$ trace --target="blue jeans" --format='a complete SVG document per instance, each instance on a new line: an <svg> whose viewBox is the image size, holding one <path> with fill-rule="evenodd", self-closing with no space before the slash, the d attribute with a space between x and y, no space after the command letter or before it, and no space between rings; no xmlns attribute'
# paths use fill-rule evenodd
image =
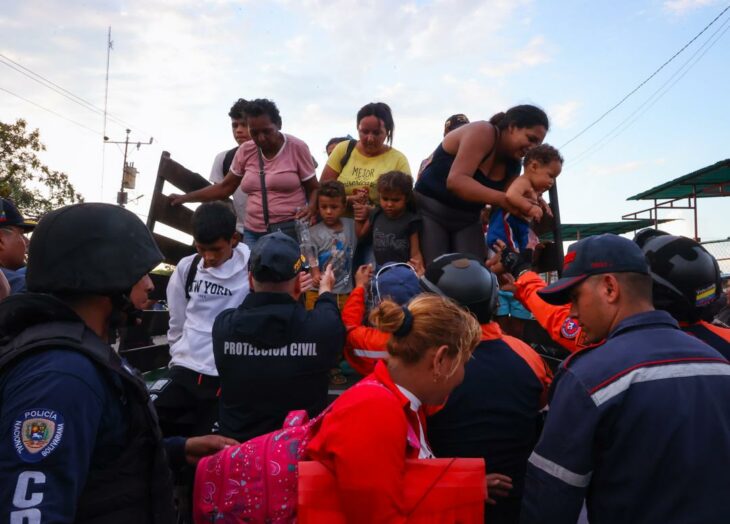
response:
<svg viewBox="0 0 730 524"><path fill-rule="evenodd" d="M247 230L244 230L243 238L243 242L249 247L249 249L253 250L254 246L258 240L267 234L266 232L255 232Z"/></svg>

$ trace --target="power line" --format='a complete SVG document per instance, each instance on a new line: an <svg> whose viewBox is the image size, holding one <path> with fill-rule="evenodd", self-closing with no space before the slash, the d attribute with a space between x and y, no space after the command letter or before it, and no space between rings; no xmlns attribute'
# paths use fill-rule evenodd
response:
<svg viewBox="0 0 730 524"><path fill-rule="evenodd" d="M81 123L66 117L57 112L47 108L15 93L8 90L4 88L0 87L0 91L2 91L20 99L30 104L50 113L91 132L97 135L102 135L98 131L91 128Z"/></svg>
<svg viewBox="0 0 730 524"><path fill-rule="evenodd" d="M27 68L19 63L0 53L0 63L8 67L51 90L55 92L86 109L102 115L104 114L104 110L96 106L83 98L78 96L66 89L43 76ZM107 113L108 118L121 126L136 128L133 125L113 115Z"/></svg>
<svg viewBox="0 0 730 524"><path fill-rule="evenodd" d="M590 124L562 145L559 148L563 148L578 138L602 120L641 88L669 64L680 54L703 34L721 17L730 9L729 5L719 14L696 35L671 57L636 87L623 97L620 101L610 108Z"/></svg>
<svg viewBox="0 0 730 524"><path fill-rule="evenodd" d="M689 57L668 79L630 114L616 126L594 143L569 161L570 166L574 166L583 161L625 131L650 109L690 71L704 56L730 29L730 17Z"/></svg>

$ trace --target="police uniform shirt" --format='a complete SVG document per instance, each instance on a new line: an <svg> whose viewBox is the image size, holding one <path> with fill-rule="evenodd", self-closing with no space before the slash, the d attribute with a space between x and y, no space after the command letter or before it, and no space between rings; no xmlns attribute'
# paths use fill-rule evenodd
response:
<svg viewBox="0 0 730 524"><path fill-rule="evenodd" d="M77 352L58 349L40 352L20 361L0 377L0 514L3 522L73 522L76 504L84 488L91 463L98 466L111 462L119 456L125 447L128 428L121 403L100 372L90 360Z"/></svg>

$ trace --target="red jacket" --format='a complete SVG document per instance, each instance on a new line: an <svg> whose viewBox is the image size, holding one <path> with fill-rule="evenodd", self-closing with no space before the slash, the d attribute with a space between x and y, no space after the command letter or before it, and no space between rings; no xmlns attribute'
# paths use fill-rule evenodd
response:
<svg viewBox="0 0 730 524"><path fill-rule="evenodd" d="M321 462L335 473L342 509L349 523L400 523L406 521L403 503L405 463L406 459L418 458L419 450L417 415L411 410L409 401L394 384L384 363L378 362L373 373L363 381L375 380L379 385L363 384L357 385L344 392L334 403L317 433L307 447L306 458ZM425 432L425 416L421 410L418 415Z"/></svg>
<svg viewBox="0 0 730 524"><path fill-rule="evenodd" d="M530 270L520 276L515 283L516 287L515 296L533 315L537 321L548 333L552 339L570 352L575 352L591 345L587 343L581 328L575 320L569 315L571 306L569 304L556 306L547 303L540 298L536 292L547 285L540 276Z"/></svg>
<svg viewBox="0 0 730 524"><path fill-rule="evenodd" d="M363 324L366 309L365 300L365 289L361 287L355 287L343 307L341 314L346 330L346 341L344 349L344 355L347 361L360 375L367 376L374 371L376 363L388 356L386 345L391 335L372 327L368 327Z"/></svg>
<svg viewBox="0 0 730 524"><path fill-rule="evenodd" d="M581 327L569 314L571 305L552 305L544 302L536 292L547 285L536 273L529 271L524 273L517 279L515 295L533 315L540 325L548 332L552 339L572 353L596 345L586 343ZM684 331L690 333L719 351L725 358L730 359L730 329L719 327L703 321L690 324L680 322L680 328Z"/></svg>

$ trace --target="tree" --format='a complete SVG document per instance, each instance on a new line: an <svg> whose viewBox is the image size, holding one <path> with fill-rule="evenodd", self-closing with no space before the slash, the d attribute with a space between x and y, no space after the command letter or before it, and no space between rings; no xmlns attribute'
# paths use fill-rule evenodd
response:
<svg viewBox="0 0 730 524"><path fill-rule="evenodd" d="M65 205L83 201L82 197L75 189L64 172L54 171L42 163L37 154L47 148L40 142L40 134L38 129L28 132L26 120L18 119L13 125L0 121L0 196L11 199L25 216L38 217L49 211Z"/></svg>

